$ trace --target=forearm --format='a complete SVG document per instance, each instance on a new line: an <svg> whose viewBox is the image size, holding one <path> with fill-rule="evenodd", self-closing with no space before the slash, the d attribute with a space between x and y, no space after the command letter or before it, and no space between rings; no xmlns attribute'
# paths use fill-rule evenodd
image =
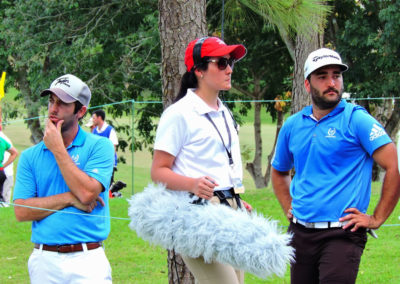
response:
<svg viewBox="0 0 400 284"><path fill-rule="evenodd" d="M40 197L25 199L18 199L13 203L17 204L14 207L15 214L18 221L37 221L45 218L50 215L56 211L51 211L39 209L34 209L29 207L40 208L54 210L60 210L66 207L73 206L75 198L70 192L64 193L46 197Z"/></svg>
<svg viewBox="0 0 400 284"><path fill-rule="evenodd" d="M6 151L11 154L10 155L6 162L3 165L4 168L11 164L16 158L18 155L18 151L13 147Z"/></svg>
<svg viewBox="0 0 400 284"><path fill-rule="evenodd" d="M3 165L4 169L5 168L12 163L15 159L17 155L18 154L11 154L8 159Z"/></svg>
<svg viewBox="0 0 400 284"><path fill-rule="evenodd" d="M78 199L81 203L85 204L89 204L95 200L101 192L102 188L101 184L96 180L88 175L77 167L70 157L65 149L60 150L62 151L54 151L53 153L60 169L62 175L67 185L70 190Z"/></svg>
<svg viewBox="0 0 400 284"><path fill-rule="evenodd" d="M379 148L374 152L373 157L375 161L379 165L386 171L384 179L382 186L381 197L376 207L372 216L372 220L370 220L370 224L368 226L371 228L377 228L384 223L389 216L392 212L398 201L400 194L400 177L398 168L397 153L395 145L393 143L389 143Z"/></svg>
<svg viewBox="0 0 400 284"><path fill-rule="evenodd" d="M166 167L160 167L162 168L152 169L151 173L151 177L154 182L165 184L168 189L182 191L187 191L192 192L192 190L195 186L197 181L193 178L187 177L176 173L171 170L170 168Z"/></svg>
<svg viewBox="0 0 400 284"><path fill-rule="evenodd" d="M382 225L390 215L396 206L400 196L400 180L399 175L397 172L397 168L387 170L382 186L382 190L381 197L374 211L373 216L377 222L378 227Z"/></svg>
<svg viewBox="0 0 400 284"><path fill-rule="evenodd" d="M291 179L289 173L290 172L280 172L274 169L272 169L271 177L272 185L275 194L286 216L290 210L291 206L292 199L290 195L290 185Z"/></svg>

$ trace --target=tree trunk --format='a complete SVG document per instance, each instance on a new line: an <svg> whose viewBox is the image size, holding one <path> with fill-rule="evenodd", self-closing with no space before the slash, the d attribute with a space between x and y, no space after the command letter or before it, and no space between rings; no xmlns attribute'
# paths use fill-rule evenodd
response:
<svg viewBox="0 0 400 284"><path fill-rule="evenodd" d="M182 257L178 254L175 253L175 251L168 250L168 270L169 284L191 284L195 283L195 280L193 276L183 261Z"/></svg>
<svg viewBox="0 0 400 284"><path fill-rule="evenodd" d="M184 56L186 47L191 40L207 35L206 14L206 0L159 0L158 4L159 8L159 28L162 56L162 65L161 69L162 75L162 81L163 103L164 108L168 107L173 101L180 87L181 76L185 73ZM169 283L194 283L194 278L185 265L181 257L172 251L168 251L168 255Z"/></svg>
<svg viewBox="0 0 400 284"><path fill-rule="evenodd" d="M159 0L159 28L162 56L162 82L163 102L164 108L170 105L173 101L180 87L180 82L181 76L185 73L186 69L184 62L185 49L190 41L207 35L206 14L206 0Z"/></svg>
<svg viewBox="0 0 400 284"><path fill-rule="evenodd" d="M295 54L294 73L292 93L292 106L291 113L293 114L299 111L306 106L311 104L311 97L306 91L304 87L304 64L307 58L309 53L321 47L323 43L323 34L319 34L318 32L314 32L307 35L297 35L296 40Z"/></svg>
<svg viewBox="0 0 400 284"><path fill-rule="evenodd" d="M277 141L279 133L283 125L284 116L284 112L282 111L278 111L277 114L277 125L275 138L273 147L268 157L267 167L266 172L264 177L265 183L266 188L269 184L271 172L271 162L274 155Z"/></svg>
<svg viewBox="0 0 400 284"><path fill-rule="evenodd" d="M386 131L393 141L396 141L397 137L397 134L399 130L400 112L400 100L394 100L394 103L393 110L385 125L384 126Z"/></svg>
<svg viewBox="0 0 400 284"><path fill-rule="evenodd" d="M397 134L399 129L400 111L400 100L394 100L394 104L392 100L385 100L381 106L377 106L375 111L374 116L382 125L385 129L387 133L396 144L397 141ZM374 161L372 172L372 180L377 181L382 180L383 177L382 174L384 170Z"/></svg>
<svg viewBox="0 0 400 284"><path fill-rule="evenodd" d="M255 137L255 150L253 162L246 164L246 169L252 177L255 183L256 188L261 188L266 187L265 181L262 172L262 148L261 125L261 120L260 116L261 108L261 102L255 102L254 109L255 107L254 114L254 124L253 122Z"/></svg>
<svg viewBox="0 0 400 284"><path fill-rule="evenodd" d="M33 96L31 91L27 77L27 67L22 65L17 71L17 76L16 80L19 86L19 90L20 90L23 96L25 103L25 107L27 110L27 117L34 119L25 120L31 132L30 141L34 144L39 143L43 138L43 133L40 126L39 115L40 104L36 101L32 100Z"/></svg>

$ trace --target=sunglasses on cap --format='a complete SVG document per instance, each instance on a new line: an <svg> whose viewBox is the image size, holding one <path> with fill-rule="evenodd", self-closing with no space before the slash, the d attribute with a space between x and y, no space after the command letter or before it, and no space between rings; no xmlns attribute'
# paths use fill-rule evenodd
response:
<svg viewBox="0 0 400 284"><path fill-rule="evenodd" d="M218 59L210 59L206 61L208 62L212 62L217 63L218 69L221 70L225 70L229 64L232 70L233 69L235 61L235 59L233 58L228 58L222 57Z"/></svg>

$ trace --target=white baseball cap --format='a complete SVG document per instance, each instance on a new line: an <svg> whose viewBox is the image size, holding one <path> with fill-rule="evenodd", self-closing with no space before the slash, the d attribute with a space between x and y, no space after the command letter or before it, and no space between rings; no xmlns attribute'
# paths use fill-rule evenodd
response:
<svg viewBox="0 0 400 284"><path fill-rule="evenodd" d="M88 86L82 80L75 76L70 74L67 74L60 77L53 81L49 88L41 92L40 96L45 96L50 94L54 94L64 102L66 103L70 103L78 101L87 107L89 105L91 97L91 92Z"/></svg>
<svg viewBox="0 0 400 284"><path fill-rule="evenodd" d="M338 65L342 68L342 72L349 70L347 65L342 63L342 59L338 53L330 49L326 48L321 48L319 49L314 51L310 53L305 63L304 70L304 78L307 79L307 78L311 73L320 68L324 66L331 65Z"/></svg>
<svg viewBox="0 0 400 284"><path fill-rule="evenodd" d="M90 118L86 124L85 125L86 127L90 127L93 126L93 119L91 116Z"/></svg>

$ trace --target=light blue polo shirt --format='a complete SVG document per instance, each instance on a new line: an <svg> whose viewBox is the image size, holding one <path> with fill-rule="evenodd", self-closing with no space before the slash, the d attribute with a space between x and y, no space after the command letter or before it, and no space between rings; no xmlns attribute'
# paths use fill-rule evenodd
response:
<svg viewBox="0 0 400 284"><path fill-rule="evenodd" d="M108 190L114 163L114 148L109 139L85 132L79 127L77 135L67 150L72 159L79 169L100 182L105 190L100 195L106 203L104 207L98 204L88 216L82 211L74 207L67 207L39 221L32 221L32 242L51 245L96 242L106 239L110 231L110 226L108 196ZM70 191L62 175L54 157L42 141L22 152L18 165L13 200L50 196ZM78 214L64 214L69 212ZM105 217L91 217L94 215Z"/></svg>
<svg viewBox="0 0 400 284"><path fill-rule="evenodd" d="M361 107L342 100L334 110L317 122L312 116L312 110L311 106L306 107L301 111L288 118L279 134L275 154L271 165L278 171L287 171L295 167L295 174L290 186L290 192L292 199L293 214L299 219L306 222L335 221L345 215L344 210L351 207L355 207L365 213L369 205L371 189L371 180L373 160L372 155L375 150L392 141L384 129L378 122Z"/></svg>

